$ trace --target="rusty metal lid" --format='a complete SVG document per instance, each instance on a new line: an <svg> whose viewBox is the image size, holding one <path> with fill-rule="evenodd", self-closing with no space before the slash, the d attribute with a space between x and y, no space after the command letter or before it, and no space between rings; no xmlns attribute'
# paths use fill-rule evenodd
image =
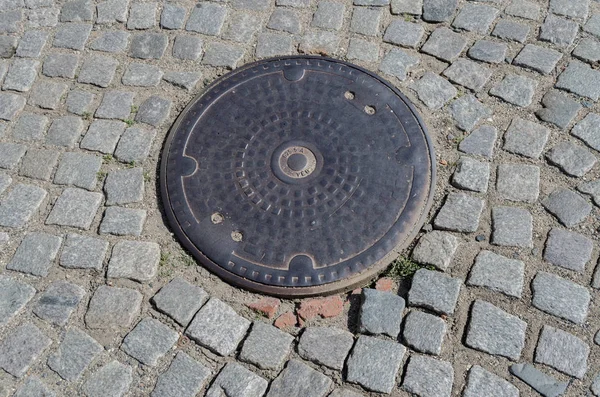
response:
<svg viewBox="0 0 600 397"><path fill-rule="evenodd" d="M222 77L188 105L171 130L165 145L161 167L161 190L167 218L179 240L207 268L229 282L248 289L273 295L290 297L309 296L348 289L368 280L386 267L397 252L412 240L424 221L431 204L435 175L435 156L425 126L408 99L382 78L355 65L328 58L305 56L271 59L249 64Z"/></svg>

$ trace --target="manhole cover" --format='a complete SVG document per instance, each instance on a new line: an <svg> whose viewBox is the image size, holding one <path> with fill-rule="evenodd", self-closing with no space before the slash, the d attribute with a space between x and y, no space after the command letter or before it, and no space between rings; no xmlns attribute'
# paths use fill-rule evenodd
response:
<svg viewBox="0 0 600 397"><path fill-rule="evenodd" d="M173 127L166 142L161 171L162 194L169 222L180 240L204 266L231 283L256 291L282 296L306 296L349 289L383 270L397 252L410 242L422 224L430 206L435 176L434 152L424 125L408 100L385 80L355 65L321 57L286 57L249 64L221 78L186 108Z"/></svg>

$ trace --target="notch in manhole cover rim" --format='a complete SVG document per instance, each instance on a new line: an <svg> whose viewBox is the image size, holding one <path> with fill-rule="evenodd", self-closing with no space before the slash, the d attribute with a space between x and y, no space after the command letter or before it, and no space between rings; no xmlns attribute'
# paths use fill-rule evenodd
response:
<svg viewBox="0 0 600 397"><path fill-rule="evenodd" d="M426 127L410 101L386 80L356 65L329 58L314 56L294 56L268 59L246 65L218 79L188 105L171 128L163 150L161 165L161 192L167 218L178 239L202 265L228 282L253 291L283 297L303 297L348 290L367 281L385 269L397 253L412 241L422 225L431 206L435 183L435 154Z"/></svg>

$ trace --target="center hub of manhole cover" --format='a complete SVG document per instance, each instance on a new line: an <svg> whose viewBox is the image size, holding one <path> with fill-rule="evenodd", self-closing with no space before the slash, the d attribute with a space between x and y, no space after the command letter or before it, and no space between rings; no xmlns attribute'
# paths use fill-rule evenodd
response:
<svg viewBox="0 0 600 397"><path fill-rule="evenodd" d="M352 288L383 270L398 251L409 243L421 226L430 206L435 175L433 148L422 122L410 102L393 86L374 74L348 63L320 57L290 57L267 60L247 65L221 78L186 108L170 132L163 156L161 175L163 200L169 222L182 243L205 266L229 282L253 290L281 296L308 296Z"/></svg>

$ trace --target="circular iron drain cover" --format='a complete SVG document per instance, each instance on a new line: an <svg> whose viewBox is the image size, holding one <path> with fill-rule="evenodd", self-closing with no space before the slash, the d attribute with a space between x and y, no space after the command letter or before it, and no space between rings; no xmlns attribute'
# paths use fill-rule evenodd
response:
<svg viewBox="0 0 600 397"><path fill-rule="evenodd" d="M286 297L307 296L348 289L373 276L386 267L397 252L411 241L422 224L431 204L435 175L435 156L425 126L408 100L387 81L357 66L328 58L307 56L271 59L247 65L219 79L185 109L171 130L165 146L161 168L162 195L168 219L178 238L204 266L231 283L256 291Z"/></svg>

